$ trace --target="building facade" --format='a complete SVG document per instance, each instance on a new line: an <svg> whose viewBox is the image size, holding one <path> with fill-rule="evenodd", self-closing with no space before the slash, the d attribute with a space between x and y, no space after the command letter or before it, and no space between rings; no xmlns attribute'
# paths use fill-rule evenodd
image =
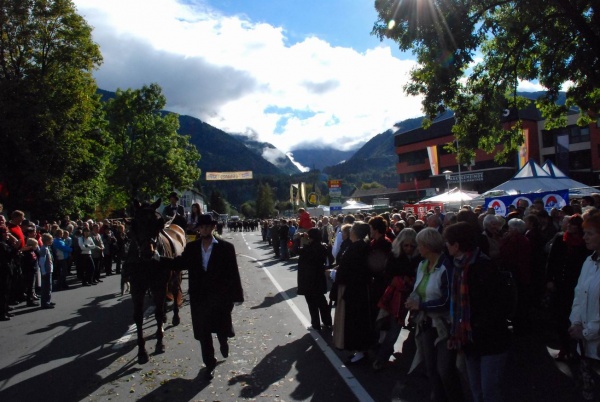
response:
<svg viewBox="0 0 600 402"><path fill-rule="evenodd" d="M548 158L567 175L590 186L600 185L600 120L585 127L576 126L577 114L568 115L568 126L562 129L546 130L542 116L532 103L529 108L518 110L507 110L501 121L504 127L508 128L520 119L523 127L524 143L520 151L501 165L494 161L494 153L489 154L479 150L471 164L458 166L455 155L447 151L444 147L455 140L451 130L455 122L453 116L437 119L427 130L420 128L395 134L395 149L398 156L397 169L399 177L398 190L406 200L418 200L431 193L441 193L450 188L460 187L464 190L482 193L512 178L524 163L531 159L542 165ZM431 167L436 162L437 153L437 166Z"/></svg>

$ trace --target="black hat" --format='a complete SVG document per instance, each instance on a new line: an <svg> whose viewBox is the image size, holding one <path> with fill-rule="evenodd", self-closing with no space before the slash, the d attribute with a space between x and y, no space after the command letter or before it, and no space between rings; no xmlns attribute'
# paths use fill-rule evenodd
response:
<svg viewBox="0 0 600 402"><path fill-rule="evenodd" d="M218 222L215 220L213 218L211 214L200 214L198 220L198 226L205 225L216 225Z"/></svg>
<svg viewBox="0 0 600 402"><path fill-rule="evenodd" d="M175 198L178 202L179 198L179 197L177 193L176 192L172 192L168 195L168 199Z"/></svg>

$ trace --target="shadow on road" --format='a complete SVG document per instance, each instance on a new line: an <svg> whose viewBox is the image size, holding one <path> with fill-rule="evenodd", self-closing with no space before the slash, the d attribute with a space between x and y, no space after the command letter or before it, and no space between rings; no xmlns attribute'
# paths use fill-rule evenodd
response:
<svg viewBox="0 0 600 402"><path fill-rule="evenodd" d="M48 325L25 335L30 335L59 330L64 331L59 335L54 337L50 343L35 353L24 354L15 363L0 369L0 377L3 381L0 387L0 401L32 401L40 399L67 402L73 402L85 399L103 385L138 372L143 369L135 361L124 357L136 347L135 341L127 343L121 349L113 349L113 344L128 328L130 324L128 318L132 316L132 304L128 301L117 303L110 307L100 306L115 298L114 294L92 298L68 318ZM123 364L106 378L102 378L99 373L117 360ZM145 334L154 333L155 324L154 320L145 320ZM154 345L151 341L147 346L152 353ZM46 367L57 363L61 365L54 368ZM27 374L27 379L20 380ZM107 326L113 327L107 331ZM13 385L9 384L19 381Z"/></svg>
<svg viewBox="0 0 600 402"><path fill-rule="evenodd" d="M281 346L277 346L271 351L252 369L251 373L232 377L229 381L229 386L240 383L245 384L240 392L239 398L255 398L260 396L268 390L272 393L277 391L278 383L282 385L281 396L288 394L283 388L289 386L291 379L286 377L295 365L297 372L295 379L296 387L289 395L295 400L329 401L336 400L350 401L354 399L349 392L345 395L333 394L332 390L339 389L332 384L340 380L338 378L324 377L324 373L319 373L327 366L315 364L324 358L322 353L315 345L311 336L307 334L301 338Z"/></svg>

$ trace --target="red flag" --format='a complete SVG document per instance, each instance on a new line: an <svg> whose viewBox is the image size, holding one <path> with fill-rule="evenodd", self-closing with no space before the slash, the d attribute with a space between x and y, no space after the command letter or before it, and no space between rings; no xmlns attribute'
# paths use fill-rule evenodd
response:
<svg viewBox="0 0 600 402"><path fill-rule="evenodd" d="M416 188L417 197L419 196L419 192L418 183L416 176L414 178L415 189Z"/></svg>

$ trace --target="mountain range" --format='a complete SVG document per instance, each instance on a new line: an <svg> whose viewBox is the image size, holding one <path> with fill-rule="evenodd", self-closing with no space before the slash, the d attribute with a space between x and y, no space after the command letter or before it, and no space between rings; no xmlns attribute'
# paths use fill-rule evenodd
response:
<svg viewBox="0 0 600 402"><path fill-rule="evenodd" d="M290 176L298 176L291 181L309 181L306 170L317 171L322 173L314 183L330 178L342 180L346 184L358 187L363 183L377 182L385 187L392 188L396 187L398 181L396 169L397 156L395 152L394 139L396 134L415 129L421 126L423 117L409 119L396 123L394 128L374 136L358 149L349 151L342 151L334 148L310 149L294 149L289 156L269 143L259 141L245 135L227 133L191 116L179 115L179 134L190 136L190 140L197 148L202 157L197 165L201 168L203 177L207 172L234 171L252 171L255 178L268 182L275 188L278 199L286 199L289 190ZM218 188L224 190L228 199L238 204L254 198L254 194L247 194L255 189L243 183L218 182ZM114 92L98 90L104 100L114 97ZM534 99L543 93L532 92L519 94ZM207 190L217 188L215 183L207 183ZM443 118L451 116L453 112L447 111L448 116L439 116Z"/></svg>

